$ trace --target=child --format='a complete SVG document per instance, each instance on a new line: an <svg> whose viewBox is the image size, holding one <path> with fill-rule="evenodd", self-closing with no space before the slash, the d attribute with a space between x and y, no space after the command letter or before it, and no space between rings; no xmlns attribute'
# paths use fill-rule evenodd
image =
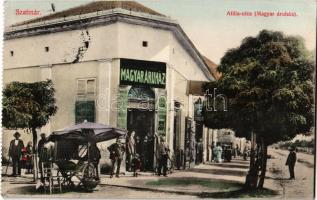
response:
<svg viewBox="0 0 317 200"><path fill-rule="evenodd" d="M27 155L27 151L26 147L23 147L21 151L22 155L21 160L21 167L23 171L24 174L25 171L24 170L26 169Z"/></svg>
<svg viewBox="0 0 317 200"><path fill-rule="evenodd" d="M138 176L138 172L140 172L141 166L141 162L139 154L135 154L135 155L132 161L133 165L133 176L136 177Z"/></svg>
<svg viewBox="0 0 317 200"><path fill-rule="evenodd" d="M25 173L30 174L34 173L33 172L33 146L31 141L29 142L28 143L26 149L27 154L26 157L27 157L26 164L26 168L27 172Z"/></svg>

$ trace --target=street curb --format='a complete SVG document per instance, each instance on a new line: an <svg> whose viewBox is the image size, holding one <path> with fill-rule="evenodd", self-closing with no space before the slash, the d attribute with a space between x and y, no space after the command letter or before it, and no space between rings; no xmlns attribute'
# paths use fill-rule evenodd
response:
<svg viewBox="0 0 317 200"><path fill-rule="evenodd" d="M231 192L240 191L238 190L227 191L209 192L186 192L180 191L174 190L176 191L166 190L158 189L146 187L140 187L125 185L107 184L98 184L101 186L108 186L119 187L132 189L139 190L157 192L169 193L173 194L186 195L200 196L208 194L209 195L214 195L225 192Z"/></svg>
<svg viewBox="0 0 317 200"><path fill-rule="evenodd" d="M108 186L119 187L132 189L139 190L143 190L157 192L171 193L175 194L188 195L196 195L199 193L195 192L188 192L174 191L158 189L146 187L140 187L125 185L108 184L98 184L101 186Z"/></svg>

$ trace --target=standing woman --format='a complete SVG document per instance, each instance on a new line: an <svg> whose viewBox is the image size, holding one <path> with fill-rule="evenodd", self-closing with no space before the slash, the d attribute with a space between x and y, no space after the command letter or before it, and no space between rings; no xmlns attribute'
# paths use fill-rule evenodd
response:
<svg viewBox="0 0 317 200"><path fill-rule="evenodd" d="M33 145L32 141L29 141L26 147L26 173L30 174L33 173Z"/></svg>
<svg viewBox="0 0 317 200"><path fill-rule="evenodd" d="M135 131L132 131L127 139L126 147L127 151L126 150L127 154L127 162L128 160L127 167L127 171L131 171L131 169L132 161L136 152L136 148L135 137L134 139L135 135Z"/></svg>

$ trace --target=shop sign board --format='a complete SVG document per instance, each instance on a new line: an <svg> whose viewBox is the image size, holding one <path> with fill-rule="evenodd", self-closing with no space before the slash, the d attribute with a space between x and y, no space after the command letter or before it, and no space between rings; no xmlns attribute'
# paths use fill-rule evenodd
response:
<svg viewBox="0 0 317 200"><path fill-rule="evenodd" d="M145 61L141 60L125 59L120 59L120 85L132 85L145 86L155 88L165 88L166 84L166 63L161 62Z"/></svg>
<svg viewBox="0 0 317 200"><path fill-rule="evenodd" d="M198 101L194 103L194 120L197 121L203 121L203 105L201 101Z"/></svg>

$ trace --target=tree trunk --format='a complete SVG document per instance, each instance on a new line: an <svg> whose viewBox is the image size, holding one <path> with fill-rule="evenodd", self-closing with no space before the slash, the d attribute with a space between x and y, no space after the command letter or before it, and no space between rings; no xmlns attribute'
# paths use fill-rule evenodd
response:
<svg viewBox="0 0 317 200"><path fill-rule="evenodd" d="M38 167L37 152L37 135L36 128L32 128L33 142L33 147L34 159L33 157L34 162L33 169L34 167L33 172L33 177L35 182L38 178Z"/></svg>
<svg viewBox="0 0 317 200"><path fill-rule="evenodd" d="M251 134L251 145L250 160L250 170L253 165L254 167L255 161L255 149L256 139L256 135L253 131Z"/></svg>
<svg viewBox="0 0 317 200"><path fill-rule="evenodd" d="M262 189L264 184L265 176L266 172L267 160L267 146L264 142L262 138L261 141L262 148L261 165L261 173L259 182L258 187L258 188Z"/></svg>
<svg viewBox="0 0 317 200"><path fill-rule="evenodd" d="M253 131L251 134L251 148L250 161L250 165L248 173L246 177L245 186L248 189L253 189L257 188L258 176L258 160L259 159L255 160L255 151L256 135Z"/></svg>

